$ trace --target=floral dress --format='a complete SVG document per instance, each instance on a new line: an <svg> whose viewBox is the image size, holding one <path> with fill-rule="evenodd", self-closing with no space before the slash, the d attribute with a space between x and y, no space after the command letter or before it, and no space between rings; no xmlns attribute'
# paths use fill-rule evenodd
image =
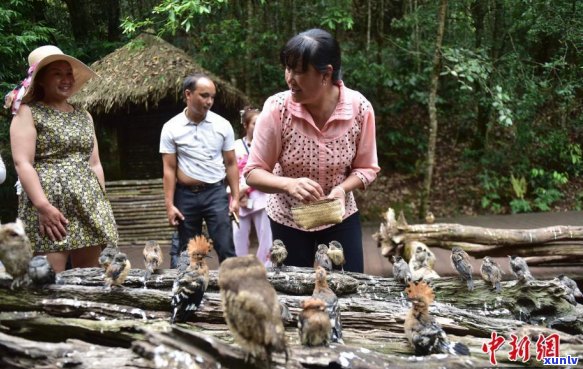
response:
<svg viewBox="0 0 583 369"><path fill-rule="evenodd" d="M112 208L99 183L97 176L90 167L89 161L94 145L94 126L86 111L75 104L73 112L64 112L53 109L38 102L29 104L37 133L34 166L45 194L51 204L59 209L68 220L67 235L62 241L53 242L46 236L40 235L38 212L24 191L20 197L18 214L25 224L26 232L36 252L51 252L71 250L96 245L117 244L118 235Z"/></svg>

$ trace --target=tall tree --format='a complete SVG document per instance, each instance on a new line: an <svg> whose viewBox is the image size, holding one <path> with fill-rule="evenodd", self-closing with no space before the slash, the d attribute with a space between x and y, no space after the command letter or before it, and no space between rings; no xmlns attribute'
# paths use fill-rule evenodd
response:
<svg viewBox="0 0 583 369"><path fill-rule="evenodd" d="M71 23L71 30L74 37L77 42L83 42L89 40L91 33L95 26L95 22L90 9L92 1L82 0L63 0L68 9Z"/></svg>
<svg viewBox="0 0 583 369"><path fill-rule="evenodd" d="M431 77L429 96L428 100L429 122L429 136L427 152L426 166L420 210L420 216L425 217L428 210L435 159L436 144L438 125L436 103L439 78L441 67L441 62L442 58L441 53L445 24L447 5L447 0L441 0L438 15L438 26L435 45L435 50L433 60L433 67Z"/></svg>

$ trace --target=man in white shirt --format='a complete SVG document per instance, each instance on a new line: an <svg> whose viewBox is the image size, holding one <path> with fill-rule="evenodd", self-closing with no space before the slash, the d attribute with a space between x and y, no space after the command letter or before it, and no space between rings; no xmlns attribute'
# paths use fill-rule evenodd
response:
<svg viewBox="0 0 583 369"><path fill-rule="evenodd" d="M179 239L179 250L171 250L171 267L176 267L177 258L192 237L202 234L202 220L204 219L220 261L235 255L229 212L237 214L239 210L239 177L234 147L234 131L228 121L210 110L213 104L216 93L216 88L213 82L207 75L196 74L185 78L183 85L183 91L187 106L183 111L164 124L161 135L160 147L163 163L163 185L165 196L165 203L169 224L178 227ZM232 197L231 203L225 189L225 175L229 186Z"/></svg>

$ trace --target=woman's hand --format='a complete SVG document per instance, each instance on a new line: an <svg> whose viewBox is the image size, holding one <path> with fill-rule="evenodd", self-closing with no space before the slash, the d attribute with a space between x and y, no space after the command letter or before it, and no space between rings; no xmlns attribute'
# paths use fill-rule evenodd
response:
<svg viewBox="0 0 583 369"><path fill-rule="evenodd" d="M59 210L50 203L46 205L38 208L39 218L39 229L42 236L48 236L53 242L57 241L61 241L67 236L67 230L66 228L69 222Z"/></svg>
<svg viewBox="0 0 583 369"><path fill-rule="evenodd" d="M343 216L346 210L345 206L346 198L346 193L344 189L340 186L337 186L333 188L332 189L327 197L327 198L332 199L336 198L340 200L342 206L343 212Z"/></svg>
<svg viewBox="0 0 583 369"><path fill-rule="evenodd" d="M306 203L318 200L325 196L321 186L317 182L305 177L300 178L290 178L288 184L283 188L288 194L301 201L304 203Z"/></svg>

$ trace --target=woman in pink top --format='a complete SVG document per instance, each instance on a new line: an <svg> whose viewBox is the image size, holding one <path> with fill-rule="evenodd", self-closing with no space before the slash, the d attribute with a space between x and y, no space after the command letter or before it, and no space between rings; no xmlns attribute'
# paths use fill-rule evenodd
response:
<svg viewBox="0 0 583 369"><path fill-rule="evenodd" d="M270 194L267 208L273 239L281 239L288 249L287 265L310 267L314 265L316 245L336 240L343 245L346 261L345 270L363 272L362 232L358 211L352 191L358 188L364 189L375 179L379 169L376 148L374 111L368 100L358 92L347 88L340 79L341 55L338 43L328 32L318 29L312 29L301 33L289 40L281 52L280 59L285 69L285 77L289 90L276 94L267 100L257 121L254 137L254 147L243 173L248 185ZM303 203L309 203L324 198L339 198L346 210L341 224L321 226L310 230L303 230L292 220L291 207Z"/></svg>

